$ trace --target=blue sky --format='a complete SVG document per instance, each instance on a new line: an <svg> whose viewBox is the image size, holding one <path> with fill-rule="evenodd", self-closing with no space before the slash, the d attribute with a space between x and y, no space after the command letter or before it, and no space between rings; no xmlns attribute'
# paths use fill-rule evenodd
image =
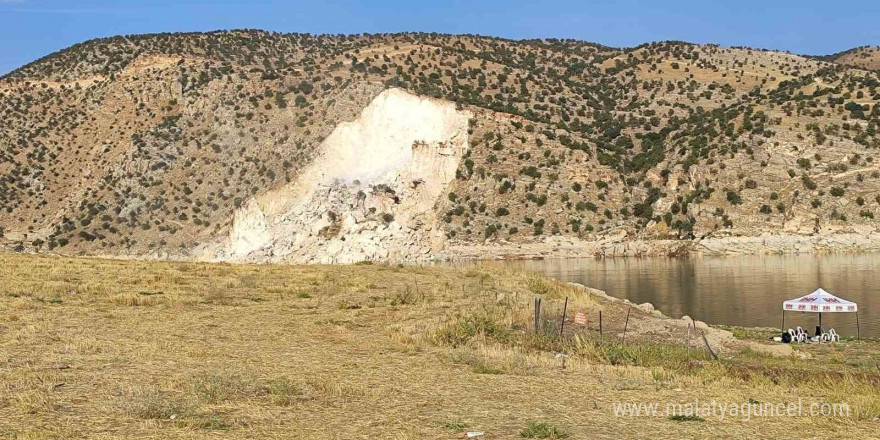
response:
<svg viewBox="0 0 880 440"><path fill-rule="evenodd" d="M124 34L245 28L256 28L284 32L343 33L417 31L453 33L474 33L512 38L560 37L581 39L615 46L630 46L656 40L682 40L789 50L796 53L827 54L865 44L880 45L880 0L818 1L809 0L659 1L599 1L401 0L367 1L337 0L288 1L272 0L192 0L103 1L99 0L0 0L0 75L51 52L91 38Z"/></svg>

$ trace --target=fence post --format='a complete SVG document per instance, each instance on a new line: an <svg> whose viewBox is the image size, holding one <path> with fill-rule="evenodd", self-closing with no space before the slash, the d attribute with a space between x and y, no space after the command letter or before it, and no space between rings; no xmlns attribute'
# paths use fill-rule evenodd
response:
<svg viewBox="0 0 880 440"><path fill-rule="evenodd" d="M570 298L566 297L563 312L561 325L560 330L560 337L563 337L564 333L564 327L567 311L567 306L569 299Z"/></svg>
<svg viewBox="0 0 880 440"><path fill-rule="evenodd" d="M860 340L860 328L858 312L856 312L857 333L857 340Z"/></svg>
<svg viewBox="0 0 880 440"><path fill-rule="evenodd" d="M707 337L706 339L705 334L701 329L701 335L704 342L708 350L712 356L716 361L719 359L717 355L712 349L708 342Z"/></svg>
<svg viewBox="0 0 880 440"><path fill-rule="evenodd" d="M630 306L627 312L625 323L625 326L623 334L622 341L625 342L625 338L628 326L628 322L630 315L630 311L631 313L632 306Z"/></svg>
<svg viewBox="0 0 880 440"><path fill-rule="evenodd" d="M535 334L538 334L540 321L541 299L542 298L535 298L534 302L535 306L534 324L535 328Z"/></svg>
<svg viewBox="0 0 880 440"><path fill-rule="evenodd" d="M534 331L536 335L538 332L538 302L537 304L538 299L534 297L533 302L533 311Z"/></svg>
<svg viewBox="0 0 880 440"><path fill-rule="evenodd" d="M602 312L600 309L599 314L599 326L600 338L603 334L603 327Z"/></svg>
<svg viewBox="0 0 880 440"><path fill-rule="evenodd" d="M690 342L689 344L690 338L691 324L689 323L688 322L687 327L686 344L687 356L686 358L688 366L689 366L689 364Z"/></svg>

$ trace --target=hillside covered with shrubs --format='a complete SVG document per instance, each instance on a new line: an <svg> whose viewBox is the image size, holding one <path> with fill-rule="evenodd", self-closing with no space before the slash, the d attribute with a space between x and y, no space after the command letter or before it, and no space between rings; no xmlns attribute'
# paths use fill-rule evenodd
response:
<svg viewBox="0 0 880 440"><path fill-rule="evenodd" d="M592 241L619 235L642 239L682 239L788 233L805 235L876 231L875 215L880 215L880 163L874 162L880 143L880 74L866 67L765 50L661 41L623 49L574 40L508 40L481 36L414 33L370 35L310 35L243 30L224 32L122 36L85 42L30 63L0 79L0 242L10 250L93 254L184 255L227 234L234 210L250 197L289 183L313 159L316 148L339 122L353 119L383 88L394 87L453 102L471 111L468 150L447 196L435 206L450 242L479 243L486 241L530 242L556 235Z"/></svg>

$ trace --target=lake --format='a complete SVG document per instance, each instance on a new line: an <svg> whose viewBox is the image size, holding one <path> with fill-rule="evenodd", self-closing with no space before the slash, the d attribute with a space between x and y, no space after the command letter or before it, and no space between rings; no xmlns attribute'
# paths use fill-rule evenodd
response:
<svg viewBox="0 0 880 440"><path fill-rule="evenodd" d="M780 328L783 301L805 295L820 287L839 297L858 303L862 337L880 337L880 254L860 254L739 256L731 257L570 259L514 261L508 262L559 280L575 282L603 290L612 296L627 299L638 304L649 302L665 314L677 318L687 314L706 323ZM824 328L834 328L843 335L856 335L856 316L852 313L825 313L822 318ZM802 326L811 333L818 321L815 313L786 312L786 327Z"/></svg>

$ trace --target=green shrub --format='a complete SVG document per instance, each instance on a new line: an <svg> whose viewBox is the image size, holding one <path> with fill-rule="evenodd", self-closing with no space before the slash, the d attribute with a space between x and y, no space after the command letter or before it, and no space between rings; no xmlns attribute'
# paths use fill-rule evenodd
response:
<svg viewBox="0 0 880 440"><path fill-rule="evenodd" d="M738 205L742 203L742 201L741 197L737 192L730 190L728 190L726 194L726 198L729 203L734 205Z"/></svg>
<svg viewBox="0 0 880 440"><path fill-rule="evenodd" d="M563 439L567 438L571 435L566 431L556 427L546 422L529 422L526 428L525 428L520 431L520 435L522 438L545 439Z"/></svg>
<svg viewBox="0 0 880 440"><path fill-rule="evenodd" d="M817 184L811 179L807 176L805 174L802 178L803 186L809 190L816 190L817 188Z"/></svg>
<svg viewBox="0 0 880 440"><path fill-rule="evenodd" d="M487 316L472 314L470 315L460 315L453 321L447 324L443 327L435 334L435 338L438 343L455 347L463 345L478 335L483 335L497 339L505 340L507 336L507 331Z"/></svg>
<svg viewBox="0 0 880 440"><path fill-rule="evenodd" d="M530 166L521 168L520 173L521 175L525 175L531 177L535 179L540 179L541 175L541 174L537 169L535 166Z"/></svg>

